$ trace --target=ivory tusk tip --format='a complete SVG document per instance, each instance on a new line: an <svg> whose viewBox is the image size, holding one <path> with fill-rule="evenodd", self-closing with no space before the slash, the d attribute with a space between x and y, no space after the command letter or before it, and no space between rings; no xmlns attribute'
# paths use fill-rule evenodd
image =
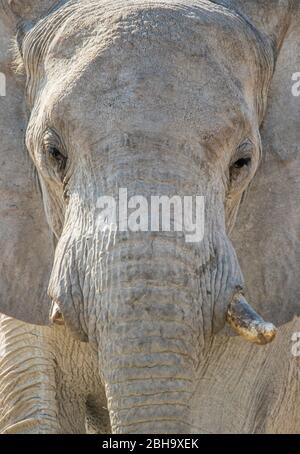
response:
<svg viewBox="0 0 300 454"><path fill-rule="evenodd" d="M272 342L276 336L277 332L277 330L275 326L271 323L266 322L257 327L257 335L258 339L257 343L261 345L263 345Z"/></svg>
<svg viewBox="0 0 300 454"><path fill-rule="evenodd" d="M53 301L52 306L50 313L50 321L52 324L61 325L61 326L65 324L62 312L61 312L59 307L57 303Z"/></svg>
<svg viewBox="0 0 300 454"><path fill-rule="evenodd" d="M276 336L277 330L275 326L272 323L266 322L261 318L247 302L242 294L238 293L235 296L232 302L229 306L227 314L227 321L233 330L247 341L260 345L264 345L273 341Z"/></svg>

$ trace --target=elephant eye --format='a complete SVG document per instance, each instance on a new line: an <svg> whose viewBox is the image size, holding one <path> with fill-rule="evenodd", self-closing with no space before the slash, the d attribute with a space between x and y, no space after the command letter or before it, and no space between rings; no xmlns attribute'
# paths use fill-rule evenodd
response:
<svg viewBox="0 0 300 454"><path fill-rule="evenodd" d="M50 146L47 149L48 154L53 161L55 161L59 168L59 170L63 171L65 169L67 160L66 156L64 156L58 148Z"/></svg>
<svg viewBox="0 0 300 454"><path fill-rule="evenodd" d="M66 157L60 152L58 148L54 147L49 147L48 150L48 154L54 159L58 162L61 162L66 160Z"/></svg>
<svg viewBox="0 0 300 454"><path fill-rule="evenodd" d="M245 157L247 158L241 158L234 162L233 167L236 169L241 169L250 165L251 163L251 158L249 157Z"/></svg>
<svg viewBox="0 0 300 454"><path fill-rule="evenodd" d="M65 152L60 138L58 134L54 130L49 128L45 132L43 136L42 146L43 148L43 153L49 165L54 169L56 173L58 172L60 178L64 176L60 174L62 174L66 168L67 160L67 156Z"/></svg>
<svg viewBox="0 0 300 454"><path fill-rule="evenodd" d="M251 165L252 161L251 157L243 157L233 162L230 168L230 180L232 184L238 184L245 180L244 179L248 177L251 171Z"/></svg>
<svg viewBox="0 0 300 454"><path fill-rule="evenodd" d="M255 147L252 141L246 139L237 149L234 155L230 165L230 173L229 171L231 185L237 187L243 184L246 180L250 178L255 168L253 165L253 159L255 155Z"/></svg>

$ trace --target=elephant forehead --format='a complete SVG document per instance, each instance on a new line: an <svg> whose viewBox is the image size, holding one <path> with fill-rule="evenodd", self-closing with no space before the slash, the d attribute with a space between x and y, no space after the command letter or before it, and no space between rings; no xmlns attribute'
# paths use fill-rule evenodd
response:
<svg viewBox="0 0 300 454"><path fill-rule="evenodd" d="M221 58L239 74L242 69L240 64L255 58L256 53L254 36L250 29L241 18L228 11L212 3L204 1L197 2L186 0L175 1L170 0L162 2L151 0L147 2L138 0L134 2L104 1L100 2L90 1L76 2L72 9L68 8L60 10L41 24L41 28L46 30L44 35L38 26L37 33L40 41L48 40L47 45L42 46L53 59L72 61L80 55L81 60L89 61L105 50L110 49L112 54L120 49L123 54L140 54L161 49L165 52L181 51L184 56L206 61L211 53ZM50 25L57 32L51 34L47 33ZM39 47L35 41L36 48L38 53Z"/></svg>
<svg viewBox="0 0 300 454"><path fill-rule="evenodd" d="M38 25L26 39L24 53L27 70L32 73L28 86L31 100L40 95L41 102L36 104L42 107L53 124L68 122L77 135L107 134L112 129L128 130L129 120L131 130L145 128L154 132L173 135L175 130L180 136L194 133L214 140L216 135L222 141L225 134L229 135L249 120L260 81L258 73L262 66L256 63L259 54L254 38L243 21L225 10L209 2L179 1L158 2L154 1L143 2L138 0L134 2L75 2L60 9Z"/></svg>
<svg viewBox="0 0 300 454"><path fill-rule="evenodd" d="M78 128L88 128L98 117L100 126L107 132L113 121L123 128L129 119L138 126L141 122L154 124L161 129L169 126L174 132L174 127L201 130L205 136L211 131L212 115L214 128L219 131L235 129L247 118L249 105L247 97L255 88L255 76L249 64L241 64L243 59L249 58L250 46L244 34L235 30L234 38L227 18L223 23L218 14L212 15L212 11L176 8L141 7L140 1L135 3L140 7L118 16L113 20L111 16L104 16L101 21L90 20L89 25L81 23L67 23L49 47L45 62L47 77L46 92L51 94L53 116L66 117ZM236 40L238 33L241 45L238 51L231 41ZM227 41L222 39L227 34Z"/></svg>
<svg viewBox="0 0 300 454"><path fill-rule="evenodd" d="M50 93L52 82L55 87L56 96L49 101L52 106L52 118L59 120L64 117L69 123L73 122L74 128L82 133L82 129L89 131L94 127L99 131L107 132L116 127L125 131L130 127L140 129L148 126L150 130L169 131L173 134L176 129L181 132L201 132L205 137L214 130L220 134L231 133L243 125L250 117L250 110L244 89L240 81L234 77L226 77L219 68L209 64L206 68L193 61L187 62L182 61L182 56L173 54L170 58L148 54L145 61L140 61L135 57L123 57L112 59L110 52L106 56L102 56L77 74L71 73L66 74L64 83L60 77L60 89L54 80L49 79Z"/></svg>

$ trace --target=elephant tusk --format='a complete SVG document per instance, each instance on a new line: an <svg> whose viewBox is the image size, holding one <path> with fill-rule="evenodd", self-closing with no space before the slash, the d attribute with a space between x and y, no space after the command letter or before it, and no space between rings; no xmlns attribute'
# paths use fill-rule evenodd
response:
<svg viewBox="0 0 300 454"><path fill-rule="evenodd" d="M50 313L50 322L53 324L60 325L65 325L63 315L58 305L55 301L53 301Z"/></svg>
<svg viewBox="0 0 300 454"><path fill-rule="evenodd" d="M227 321L234 331L248 341L261 345L263 345L272 342L276 335L277 329L272 323L265 322L261 316L257 314L253 308L248 304L244 296L239 291L234 297L228 308L227 315Z"/></svg>

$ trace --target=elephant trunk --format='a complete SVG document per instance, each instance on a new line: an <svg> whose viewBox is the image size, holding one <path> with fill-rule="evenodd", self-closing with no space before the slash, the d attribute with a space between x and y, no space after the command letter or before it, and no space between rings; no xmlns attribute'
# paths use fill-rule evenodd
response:
<svg viewBox="0 0 300 454"><path fill-rule="evenodd" d="M191 416L190 403L194 388L193 365L189 355L172 351L172 340L159 340L160 346L147 348L147 345L140 345L147 342L140 335L140 341L136 339L136 345L140 346L136 349L129 345L130 341L121 338L122 343L132 349L126 354L119 355L113 360L106 378L106 392L111 423L113 433L190 433ZM163 343L169 344L163 349ZM139 326L143 330L143 323ZM149 343L155 344L154 340Z"/></svg>
<svg viewBox="0 0 300 454"><path fill-rule="evenodd" d="M187 257L184 261L184 246L177 245L177 253L167 239L155 238L146 242L142 240L133 243L129 240L113 247L109 266L109 277L102 291L101 311L96 328L100 367L105 382L112 429L114 433L189 433L191 421L190 403L195 384L195 374L200 345L201 324L199 320L200 302L196 300L195 289L195 276L187 266ZM190 303L194 298L195 304Z"/></svg>

